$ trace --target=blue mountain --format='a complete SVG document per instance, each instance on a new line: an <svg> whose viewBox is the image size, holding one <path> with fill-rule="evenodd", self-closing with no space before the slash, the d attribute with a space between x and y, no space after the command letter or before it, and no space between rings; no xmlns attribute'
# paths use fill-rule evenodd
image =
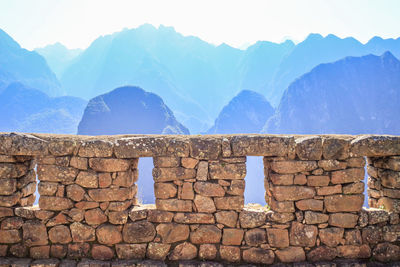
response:
<svg viewBox="0 0 400 267"><path fill-rule="evenodd" d="M60 43L56 43L51 45L48 45L41 48L37 48L34 50L45 58L48 64L59 79L65 70L82 51L82 49L69 49Z"/></svg>
<svg viewBox="0 0 400 267"><path fill-rule="evenodd" d="M14 131L18 132L39 133L77 134L77 127L86 105L86 101L79 98L66 96L60 97L50 97L44 93L38 90L30 88L20 83L12 83L0 93L0 131L5 132L10 132Z"/></svg>
<svg viewBox="0 0 400 267"><path fill-rule="evenodd" d="M10 37L7 33L0 29L0 92L6 88L11 83L16 82L20 82L29 87L38 89L50 96L59 96L63 94L60 84L55 75L48 66L45 59L41 56L38 53L21 48L19 44Z"/></svg>
<svg viewBox="0 0 400 267"><path fill-rule="evenodd" d="M149 93L138 87L128 86L115 89L108 93L96 97L90 100L85 110L78 127L78 134L91 135L131 134L189 134L189 131L175 119L173 112L166 106L160 97L153 93Z"/></svg>
<svg viewBox="0 0 400 267"><path fill-rule="evenodd" d="M380 56L370 55L359 57L347 57L333 63L321 64L296 80L285 91L276 113L268 121L263 129L264 133L317 134L368 134L400 134L400 110L399 106L400 100L400 61L389 51Z"/></svg>
<svg viewBox="0 0 400 267"><path fill-rule="evenodd" d="M208 130L207 134L221 134L244 133L259 133L269 118L274 114L274 110L264 96L256 92L248 90L243 90L236 96L224 107L215 121L214 125Z"/></svg>

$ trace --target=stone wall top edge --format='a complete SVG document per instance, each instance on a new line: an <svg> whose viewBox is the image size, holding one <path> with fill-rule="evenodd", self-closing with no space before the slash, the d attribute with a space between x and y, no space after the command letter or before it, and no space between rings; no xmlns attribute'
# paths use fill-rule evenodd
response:
<svg viewBox="0 0 400 267"><path fill-rule="evenodd" d="M309 153L303 149L313 150L322 149L324 158L341 159L330 150L343 149L349 157L358 157L362 156L377 157L400 155L400 136L388 135L342 135L334 134L312 135L292 135L282 134L278 135L264 134L234 134L212 135L147 135L143 134L90 136L80 135L45 134L13 133L0 133L0 154L9 155L24 155L28 156L43 155L53 155L58 156L78 154L80 147L89 144L96 147L98 143L107 143L114 148L115 157L124 158L164 156L197 157L207 159L215 159L219 156L226 156L224 149L231 149L230 156L271 156L286 157L295 151L301 154L300 159L307 159ZM209 151L212 147L214 151Z"/></svg>

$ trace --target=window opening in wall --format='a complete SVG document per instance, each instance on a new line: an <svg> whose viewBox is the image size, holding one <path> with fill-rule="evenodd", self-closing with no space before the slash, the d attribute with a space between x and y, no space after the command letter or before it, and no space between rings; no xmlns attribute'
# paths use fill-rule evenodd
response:
<svg viewBox="0 0 400 267"><path fill-rule="evenodd" d="M367 157L364 157L365 162L364 171L364 193L363 191L364 197L364 202L363 207L369 208L368 197L367 188L368 190L368 168L367 170L368 162Z"/></svg>
<svg viewBox="0 0 400 267"><path fill-rule="evenodd" d="M35 163L33 170L34 172L36 184L36 187L34 195L35 195L35 200L34 205L38 205L38 203L40 195L38 191L38 187L39 181L37 171L37 163Z"/></svg>
<svg viewBox="0 0 400 267"><path fill-rule="evenodd" d="M245 180L245 190L244 194L245 200L245 204L250 204L255 203L264 206L267 204L265 200L264 176L263 157L259 156L260 157L254 156L247 156L246 168L247 170Z"/></svg>
<svg viewBox="0 0 400 267"><path fill-rule="evenodd" d="M154 159L150 157L146 157L144 158L139 158L138 168L139 176L138 181L136 182L138 189L138 195L137 193L138 200L140 204L154 204L155 202L154 189L154 182L152 174L152 171L154 167L153 160Z"/></svg>

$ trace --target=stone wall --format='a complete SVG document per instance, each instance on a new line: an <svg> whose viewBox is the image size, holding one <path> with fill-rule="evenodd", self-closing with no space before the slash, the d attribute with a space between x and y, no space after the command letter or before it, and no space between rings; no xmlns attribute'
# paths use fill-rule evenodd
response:
<svg viewBox="0 0 400 267"><path fill-rule="evenodd" d="M0 257L62 258L125 259L188 260L192 259L269 264L280 262L323 261L339 258L370 259L383 262L400 261L400 136L332 136L225 135L205 136L105 136L96 137L0 133ZM246 156L264 156L265 196L268 206L244 205L244 194L246 170ZM153 169L155 205L140 205L137 198L138 160L142 157L152 157L154 161ZM364 200L364 176L365 158L368 163L368 190L370 209L362 208ZM36 186L40 194L39 206L34 206ZM36 175L40 183L36 185Z"/></svg>

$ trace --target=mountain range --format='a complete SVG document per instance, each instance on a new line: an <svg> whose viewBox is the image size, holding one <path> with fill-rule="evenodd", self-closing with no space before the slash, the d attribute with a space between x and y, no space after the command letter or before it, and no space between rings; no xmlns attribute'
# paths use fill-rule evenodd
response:
<svg viewBox="0 0 400 267"><path fill-rule="evenodd" d="M369 55L360 57L348 57L332 63L321 64L306 74L300 77L292 83L285 92L275 114L268 121L263 129L263 133L296 134L321 134L325 133L338 134L400 134L400 110L399 106L400 100L400 61L389 52L385 52L382 56Z"/></svg>

